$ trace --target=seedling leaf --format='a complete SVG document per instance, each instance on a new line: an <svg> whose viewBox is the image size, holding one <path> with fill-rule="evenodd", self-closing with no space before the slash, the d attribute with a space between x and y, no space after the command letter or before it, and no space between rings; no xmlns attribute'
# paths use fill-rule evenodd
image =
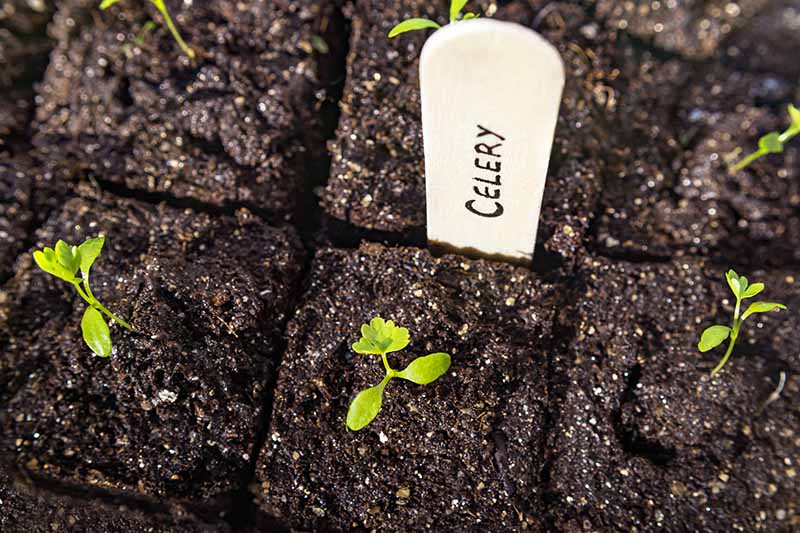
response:
<svg viewBox="0 0 800 533"><path fill-rule="evenodd" d="M380 384L364 390L358 394L349 407L346 422L347 427L351 430L358 431L370 423L377 415L381 408L383 391L389 379L385 379Z"/></svg>
<svg viewBox="0 0 800 533"><path fill-rule="evenodd" d="M465 6L468 2L468 0L451 0L450 9L450 22L454 22L458 20L459 15Z"/></svg>
<svg viewBox="0 0 800 533"><path fill-rule="evenodd" d="M397 377L405 379L421 385L425 385L434 381L444 374L449 368L451 361L450 355L446 353L434 353L429 355L417 358L413 361L403 370L397 373Z"/></svg>
<svg viewBox="0 0 800 533"><path fill-rule="evenodd" d="M469 12L471 13L466 13L462 18L463 21L479 18L480 15L475 13Z"/></svg>
<svg viewBox="0 0 800 533"><path fill-rule="evenodd" d="M74 281L74 275L70 275L68 271L58 263L55 253L51 248L46 248L42 251L35 251L33 255L36 263L42 270L58 278L70 282Z"/></svg>
<svg viewBox="0 0 800 533"><path fill-rule="evenodd" d="M439 24L432 20L421 18L414 18L403 21L392 28L388 35L389 39L406 32L431 28L436 29L442 28Z"/></svg>
<svg viewBox="0 0 800 533"><path fill-rule="evenodd" d="M362 337L359 341L352 345L354 351L361 354L373 354L384 355L388 353L401 350L409 344L409 334L408 329L400 327L396 327L392 320L386 321L379 317L371 319L370 324L363 324L361 328Z"/></svg>
<svg viewBox="0 0 800 533"><path fill-rule="evenodd" d="M311 42L312 48L320 54L324 55L330 53L330 48L327 42L319 35L311 35Z"/></svg>
<svg viewBox="0 0 800 533"><path fill-rule="evenodd" d="M63 267L65 271L69 273L70 277L74 277L80 266L80 256L77 247L68 245L65 241L60 240L56 243L55 252L58 263Z"/></svg>
<svg viewBox="0 0 800 533"><path fill-rule="evenodd" d="M784 145L778 132L772 132L762 136L759 140L759 149L767 153L782 153L784 149Z"/></svg>
<svg viewBox="0 0 800 533"><path fill-rule="evenodd" d="M108 357L111 352L111 344L110 331L108 325L99 311L92 307L88 307L83 316L81 323L83 338L86 343L95 354L101 357Z"/></svg>
<svg viewBox="0 0 800 533"><path fill-rule="evenodd" d="M763 283L754 283L748 287L742 295L742 299L754 297L764 290L765 286Z"/></svg>
<svg viewBox="0 0 800 533"><path fill-rule="evenodd" d="M729 285L734 295L738 297L740 290L739 277L735 271L731 269L726 274L726 278Z"/></svg>
<svg viewBox="0 0 800 533"><path fill-rule="evenodd" d="M719 325L715 325L706 329L703 333L698 346L699 351L704 353L717 347L729 337L731 331L731 327Z"/></svg>
<svg viewBox="0 0 800 533"><path fill-rule="evenodd" d="M100 3L99 9L104 10L120 1L121 0L104 0Z"/></svg>
<svg viewBox="0 0 800 533"><path fill-rule="evenodd" d="M776 309L786 310L787 309L785 305L779 303L769 302L755 302L749 306L742 316L741 320L743 321L747 318L753 314L758 313L766 313L772 311Z"/></svg>
<svg viewBox="0 0 800 533"><path fill-rule="evenodd" d="M92 265L101 252L103 247L105 238L101 236L101 237L92 238L85 241L77 248L80 255L80 269L83 274L88 274Z"/></svg>
<svg viewBox="0 0 800 533"><path fill-rule="evenodd" d="M792 129L800 129L800 109L791 104L788 107L788 111L790 115L792 123Z"/></svg>

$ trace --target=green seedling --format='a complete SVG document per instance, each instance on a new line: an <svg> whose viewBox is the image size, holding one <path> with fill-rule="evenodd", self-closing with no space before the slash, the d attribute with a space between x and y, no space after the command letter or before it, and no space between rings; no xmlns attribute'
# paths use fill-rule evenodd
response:
<svg viewBox="0 0 800 533"><path fill-rule="evenodd" d="M134 41L137 46L142 47L148 34L152 32L157 26L155 22L149 19L144 25Z"/></svg>
<svg viewBox="0 0 800 533"><path fill-rule="evenodd" d="M112 313L101 304L94 296L89 283L90 269L102 250L105 238L98 237L87 240L79 246L72 246L60 239L56 244L55 249L47 247L42 250L35 251L33 255L36 264L44 271L73 285L81 298L87 302L88 306L84 313L81 323L83 338L86 343L95 354L101 357L109 357L112 348L109 327L102 315L102 313L128 330L133 330L129 324ZM76 277L79 270L81 277Z"/></svg>
<svg viewBox="0 0 800 533"><path fill-rule="evenodd" d="M736 299L732 326L715 325L708 328L703 332L697 348L704 353L713 349L723 343L726 339L730 339L727 350L723 357L711 372L711 376L717 374L725 365L732 353L743 322L750 316L757 313L766 313L778 309L786 309L785 305L778 303L760 301L753 303L740 315L742 301L755 296L764 290L764 283L749 284L747 278L743 276L738 276L734 270L729 270L726 274L728 284Z"/></svg>
<svg viewBox="0 0 800 533"><path fill-rule="evenodd" d="M790 127L781 133L777 132L771 132L761 137L758 143L759 149L745 157L731 167L732 172L740 171L758 159L768 154L778 153L782 153L787 142L800 133L800 109L792 105L788 105L788 111L791 121Z"/></svg>
<svg viewBox="0 0 800 533"><path fill-rule="evenodd" d="M390 380L395 377L407 380L420 385L426 385L436 380L448 370L451 362L450 356L445 353L435 353L417 358L410 363L404 370L398 371L391 368L386 354L404 349L410 342L408 329L395 326L392 320L386 321L376 316L367 324L363 324L361 328L362 338L351 347L356 353L363 354L381 355L386 373L382 381L377 385L361 391L352 402L347 413L346 424L350 430L357 431L369 424L377 415L381 408L384 389Z"/></svg>
<svg viewBox="0 0 800 533"><path fill-rule="evenodd" d="M391 38L406 32L431 28L436 29L440 29L441 25L432 20L423 18L412 18L404 21L393 27L388 36ZM469 12L462 15L463 9L469 0L451 0L450 9L450 23L458 22L460 20L469 20L479 17L478 14Z"/></svg>
<svg viewBox="0 0 800 533"><path fill-rule="evenodd" d="M149 0L161 14L169 30L184 53L189 57L193 59L196 55L193 49L185 43L167 10L163 0ZM102 0L99 9L104 10L119 2L121 0Z"/></svg>

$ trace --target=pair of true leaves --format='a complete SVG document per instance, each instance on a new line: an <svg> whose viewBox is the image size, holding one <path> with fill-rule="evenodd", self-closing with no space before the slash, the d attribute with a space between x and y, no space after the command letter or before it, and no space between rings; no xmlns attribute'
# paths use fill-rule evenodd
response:
<svg viewBox="0 0 800 533"><path fill-rule="evenodd" d="M105 241L104 237L90 238L78 246L70 245L60 239L56 244L55 249L46 247L42 250L35 251L33 255L36 264L44 271L73 285L85 297L98 303L91 295L91 291L88 287L88 280L91 267L101 252ZM85 311L81 321L83 339L96 355L107 358L111 352L111 341L109 327L98 308L91 303ZM80 269L81 277L76 276ZM84 289L80 288L83 283Z"/></svg>
<svg viewBox="0 0 800 533"><path fill-rule="evenodd" d="M757 313L766 313L778 309L786 309L785 305L779 303L759 301L751 304L740 317L734 317L733 327L721 325L715 325L708 328L703 332L697 348L702 352L707 352L717 347L730 336L734 328L738 331L738 327L750 316ZM745 276L740 276L732 269L726 273L726 278L730 288L738 302L756 296L764 290L765 285L761 283L750 284Z"/></svg>
<svg viewBox="0 0 800 533"><path fill-rule="evenodd" d="M390 380L395 377L407 380L420 385L426 385L436 380L448 370L451 362L450 354L438 352L414 359L403 371L392 370L386 362L386 374L383 380L377 385L361 391L352 402L348 411L346 422L348 428L355 431L362 429L376 417L381 408L384 389ZM379 317L371 319L370 324L363 324L361 328L362 338L351 347L356 353L378 355L385 359L386 354L404 349L410 342L408 329L396 326L391 320L385 321Z"/></svg>

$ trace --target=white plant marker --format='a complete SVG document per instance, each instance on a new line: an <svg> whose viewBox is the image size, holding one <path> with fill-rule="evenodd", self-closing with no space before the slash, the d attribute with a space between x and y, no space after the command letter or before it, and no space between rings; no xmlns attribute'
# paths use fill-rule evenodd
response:
<svg viewBox="0 0 800 533"><path fill-rule="evenodd" d="M420 75L426 179L428 240L431 245L469 255L490 257L531 264L548 165L565 77L563 63L556 49L534 31L517 24L487 19L478 19L450 24L437 31L428 39L421 53Z"/></svg>

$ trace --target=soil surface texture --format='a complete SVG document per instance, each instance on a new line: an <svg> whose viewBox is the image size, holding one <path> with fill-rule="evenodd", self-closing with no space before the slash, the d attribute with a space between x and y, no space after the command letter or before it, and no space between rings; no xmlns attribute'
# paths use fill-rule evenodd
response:
<svg viewBox="0 0 800 533"><path fill-rule="evenodd" d="M0 6L0 87L3 97L0 101L0 154L11 149L9 145L14 145L26 137L34 106L34 83L40 80L47 66L48 56L52 43L46 34L46 28L52 14L53 6L51 0L6 0Z"/></svg>
<svg viewBox="0 0 800 533"><path fill-rule="evenodd" d="M185 511L175 508L172 513L134 511L121 504L87 502L64 495L54 496L33 486L28 479L14 469L13 465L6 457L0 463L0 527L4 531L38 533L57 531L102 531L108 533L128 533L132 532L151 533L225 533L229 529L223 524L208 524L201 522Z"/></svg>
<svg viewBox="0 0 800 533"><path fill-rule="evenodd" d="M418 56L431 29L387 39L390 28L408 16L447 21L447 0L224 0L164 2L196 57L183 55L152 2L124 0L101 12L97 0L13 0L0 3L0 463L0 530L4 532L275 531L793 532L800 530L800 171L800 139L733 174L729 164L757 147L759 136L789 127L788 104L800 105L800 2L796 0L622 1L476 0L466 9L535 29L559 50L567 74L531 269L426 250L423 142L419 106ZM352 351L361 325L377 315L410 329L411 344L387 358L398 371L416 357L439 351L452 355L450 370L428 386L395 379L387 385L378 417L358 433L346 430L346 412L355 395L384 377L381 358ZM85 305L70 285L39 270L31 253L60 239L76 244L102 233L107 242L91 273L91 290L107 308L133 324L134 332L111 324L112 355L104 359L92 355L79 328ZM724 276L730 267L767 287L757 299L784 303L789 310L748 317L727 367L711 378L725 345L703 355L696 345L706 326L731 323L735 302Z"/></svg>

